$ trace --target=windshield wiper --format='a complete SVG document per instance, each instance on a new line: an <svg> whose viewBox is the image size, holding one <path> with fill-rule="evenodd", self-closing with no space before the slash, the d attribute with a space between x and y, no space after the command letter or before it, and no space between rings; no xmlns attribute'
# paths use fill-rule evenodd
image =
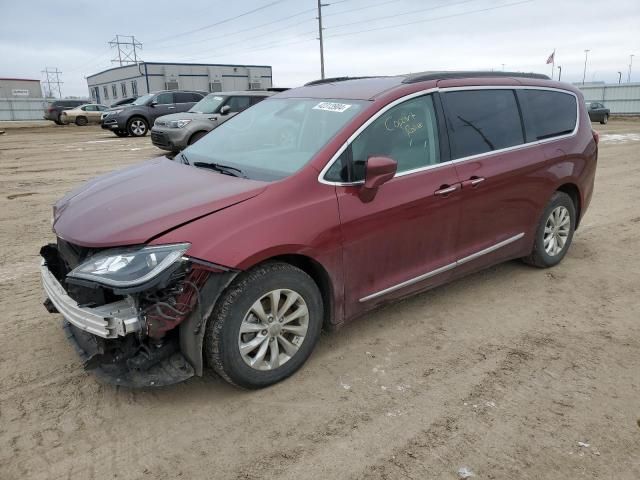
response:
<svg viewBox="0 0 640 480"><path fill-rule="evenodd" d="M187 165L191 165L190 164L187 157L186 156L182 151L180 154L180 156L182 160L183 164Z"/></svg>
<svg viewBox="0 0 640 480"><path fill-rule="evenodd" d="M240 169L231 166L223 165L218 163L196 162L193 165L196 167L206 168L214 170L220 173L237 177L248 178Z"/></svg>

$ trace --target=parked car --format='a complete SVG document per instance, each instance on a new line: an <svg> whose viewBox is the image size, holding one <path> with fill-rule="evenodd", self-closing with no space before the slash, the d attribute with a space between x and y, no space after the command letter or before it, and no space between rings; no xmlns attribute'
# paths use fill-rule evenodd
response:
<svg viewBox="0 0 640 480"><path fill-rule="evenodd" d="M139 97L135 96L134 97L130 97L119 100L111 104L110 107L112 108L120 106L132 104L132 103Z"/></svg>
<svg viewBox="0 0 640 480"><path fill-rule="evenodd" d="M93 123L100 123L102 113L108 109L107 106L99 104L85 104L72 109L62 111L60 115L60 123L64 124L75 123L79 126L84 126Z"/></svg>
<svg viewBox="0 0 640 480"><path fill-rule="evenodd" d="M46 120L54 121L57 125L62 125L60 118L61 111L72 109L89 102L85 99L74 99L72 100L56 100L50 103L45 110L43 118Z"/></svg>
<svg viewBox="0 0 640 480"><path fill-rule="evenodd" d="M147 135L150 127L158 117L171 113L185 112L202 99L206 94L202 92L190 91L161 91L140 96L131 104L109 109L102 118L101 123L103 129L112 130L117 136L125 136L129 135L138 137Z"/></svg>
<svg viewBox="0 0 640 480"><path fill-rule="evenodd" d="M174 113L157 118L151 131L152 143L159 148L176 153L197 141L214 128L228 120L238 113L274 94L276 92L260 91L240 91L236 92L211 93L186 112L180 113Z"/></svg>
<svg viewBox="0 0 640 480"><path fill-rule="evenodd" d="M42 277L48 310L64 314L69 339L79 347L89 367L108 382L133 386L164 385L202 374L207 366L231 383L248 388L260 388L282 380L299 369L313 351L322 327L338 326L388 303L504 261L520 258L536 267L553 267L563 260L592 198L598 149L580 90L570 85L551 81L540 75L499 72L446 72L319 82L275 95L231 118L171 160L161 157L98 178L66 195L54 205L53 222L56 243L43 247ZM281 142L281 130L296 125L294 141Z"/></svg>
<svg viewBox="0 0 640 480"><path fill-rule="evenodd" d="M586 104L590 120L595 122L596 120L602 124L607 124L610 114L610 109L606 108L602 103L596 102L586 102Z"/></svg>

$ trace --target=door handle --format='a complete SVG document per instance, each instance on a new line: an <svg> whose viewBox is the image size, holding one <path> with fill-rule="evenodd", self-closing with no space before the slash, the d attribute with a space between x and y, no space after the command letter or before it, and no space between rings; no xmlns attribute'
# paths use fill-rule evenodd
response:
<svg viewBox="0 0 640 480"><path fill-rule="evenodd" d="M177 107L173 106L169 106L168 109L174 109Z"/></svg>
<svg viewBox="0 0 640 480"><path fill-rule="evenodd" d="M478 177L474 176L467 180L463 182L462 181L463 188L466 187L477 188L480 184L486 180L484 177Z"/></svg>
<svg viewBox="0 0 640 480"><path fill-rule="evenodd" d="M436 196L441 196L445 197L454 192L458 189L458 186L456 185L451 186L443 185L440 189L435 191L434 194Z"/></svg>

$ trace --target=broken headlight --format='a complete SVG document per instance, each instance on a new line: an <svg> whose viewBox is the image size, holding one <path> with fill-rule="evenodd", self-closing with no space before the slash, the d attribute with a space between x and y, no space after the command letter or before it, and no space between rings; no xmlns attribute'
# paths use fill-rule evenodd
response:
<svg viewBox="0 0 640 480"><path fill-rule="evenodd" d="M148 282L179 260L189 247L189 243L152 246L140 248L128 248L110 249L97 253L71 271L68 276L73 278L94 281L111 287L130 288Z"/></svg>

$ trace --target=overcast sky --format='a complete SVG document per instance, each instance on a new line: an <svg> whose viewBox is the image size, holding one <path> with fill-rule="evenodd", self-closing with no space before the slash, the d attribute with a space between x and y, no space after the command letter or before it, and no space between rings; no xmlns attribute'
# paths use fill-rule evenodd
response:
<svg viewBox="0 0 640 480"><path fill-rule="evenodd" d="M626 82L630 54L636 54L632 81L640 81L640 0L634 0L374 0L322 0L332 5L323 8L325 44L325 67L327 76L392 74L427 70L500 69L551 73L551 66L544 63L556 48L556 65L562 65L562 81L583 81L584 49L589 49L586 81L618 82L618 70ZM141 58L150 61L256 64L273 65L274 85L292 87L319 77L319 48L317 39L316 0L207 0L135 2L127 1L58 1L0 0L0 77L42 78L43 67L58 67L62 72L62 95L87 95L86 76L114 65L110 61L116 53L106 45L116 34L133 35L143 44Z"/></svg>

